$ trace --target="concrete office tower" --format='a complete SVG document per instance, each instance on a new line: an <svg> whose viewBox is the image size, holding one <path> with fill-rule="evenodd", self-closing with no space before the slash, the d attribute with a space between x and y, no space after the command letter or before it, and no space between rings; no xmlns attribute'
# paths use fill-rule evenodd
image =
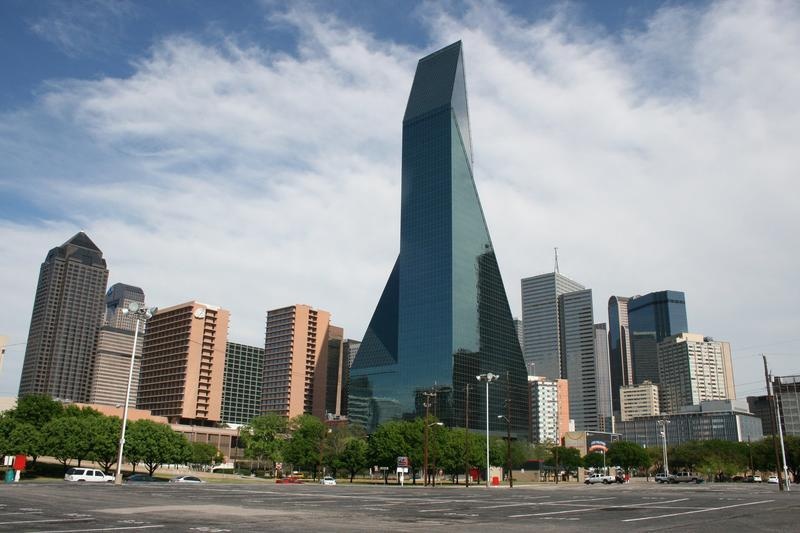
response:
<svg viewBox="0 0 800 533"><path fill-rule="evenodd" d="M80 402L88 402L92 372L92 362L97 337L104 311L104 298L108 273L101 251L84 232L79 232L62 245L49 251L41 266L20 382L19 396L30 394L46 394L55 398Z"/></svg>
<svg viewBox="0 0 800 533"><path fill-rule="evenodd" d="M659 400L659 391L658 386L648 381L638 385L621 386L619 393L621 409L621 421L629 421L636 417L655 416L660 415Z"/></svg>
<svg viewBox="0 0 800 533"><path fill-rule="evenodd" d="M592 295L591 288L559 295L559 307L563 378L569 379L569 394L570 416L575 422L576 431L596 431L600 429L600 414L598 406L597 360L595 350L595 331L593 318Z"/></svg>
<svg viewBox="0 0 800 533"><path fill-rule="evenodd" d="M348 368L351 367L357 353L361 345L361 341L356 340L352 339L345 339L345 351L347 355Z"/></svg>
<svg viewBox="0 0 800 533"><path fill-rule="evenodd" d="M773 390L781 415L781 422L783 429L785 435L800 436L800 375L792 375L788 376L776 376L773 380Z"/></svg>
<svg viewBox="0 0 800 533"><path fill-rule="evenodd" d="M291 418L303 414L311 414L313 410L313 385L318 363L324 358L329 338L330 313L323 310L316 310L307 305L295 305L268 311L266 325L264 374L262 385L261 413L274 413Z"/></svg>
<svg viewBox="0 0 800 533"><path fill-rule="evenodd" d="M661 291L631 298L628 303L628 318L630 333L634 383L641 383L647 380L659 384L659 378L657 352L657 344L667 337L681 333L688 332L685 301L685 296L683 292L673 291Z"/></svg>
<svg viewBox="0 0 800 533"><path fill-rule="evenodd" d="M347 356L345 352L344 332L342 328L330 325L328 331L327 348L321 351L320 357L316 365L313 386L313 401L312 414L323 420L345 416L347 412L347 391L349 379L349 368L347 364Z"/></svg>
<svg viewBox="0 0 800 533"><path fill-rule="evenodd" d="M520 346L524 355L523 338L523 324L521 319L515 318L513 319L515 329ZM531 372L530 367L528 370L530 375Z"/></svg>
<svg viewBox="0 0 800 533"><path fill-rule="evenodd" d="M232 342L228 342L226 347L225 364L223 379L222 398L222 422L232 424L247 424L260 413L265 352L264 347L256 347Z"/></svg>
<svg viewBox="0 0 800 533"><path fill-rule="evenodd" d="M714 400L731 400L736 398L733 386L733 375L729 343L715 341L702 335L687 333L682 333L665 339L657 345L659 369L660 408L662 412L672 413L685 406L696 405L703 401Z"/></svg>
<svg viewBox="0 0 800 533"><path fill-rule="evenodd" d="M119 283L111 286L106 294L106 311L103 324L98 333L90 391L90 403L105 405L123 405L125 400L135 333L136 319L123 313L130 303L144 304L145 296L141 288ZM131 391L129 407L136 407L143 340L143 323L140 327L134 361L134 369L131 381Z"/></svg>
<svg viewBox="0 0 800 533"><path fill-rule="evenodd" d="M565 377L567 371L563 368L561 327L559 297L567 293L583 290L584 286L557 272L553 272L527 278L521 279L522 300L523 342L525 363L532 369L531 362L536 366L532 373L554 379Z"/></svg>
<svg viewBox="0 0 800 533"><path fill-rule="evenodd" d="M631 355L630 335L628 317L628 303L631 298L616 296L610 296L608 304L608 311L609 323L608 340L609 360L611 380L612 407L615 413L620 413L620 400L619 393L620 387L633 384L633 369Z"/></svg>
<svg viewBox="0 0 800 533"><path fill-rule="evenodd" d="M611 383L610 368L608 348L608 331L605 323L594 324L594 340L595 368L597 388L597 403L599 431L611 431L612 427L612 419L613 413L612 406Z"/></svg>
<svg viewBox="0 0 800 533"><path fill-rule="evenodd" d="M151 410L153 415L166 417L172 423L210 424L221 420L222 391L230 312L219 307L191 301L159 310L147 323L143 349L137 407Z"/></svg>
<svg viewBox="0 0 800 533"><path fill-rule="evenodd" d="M512 433L524 437L528 434L526 371L502 279L474 181L471 138L461 42L456 43L419 60L403 122L402 189L400 252L351 369L350 420L364 422L369 432L388 419L424 416L424 393L436 389L436 414L447 427L463 427L466 385L470 383L470 428L485 429L486 387L477 387L476 376L489 372L500 375L501 383L490 385L490 414L504 413L505 381L510 383ZM491 429L501 434L506 432L506 421L490 415Z"/></svg>
<svg viewBox="0 0 800 533"><path fill-rule="evenodd" d="M567 380L561 379L553 380L540 376L528 376L528 383L530 390L531 404L530 408L531 416L531 426L530 441L536 443L560 443L561 436L570 429L569 390Z"/></svg>

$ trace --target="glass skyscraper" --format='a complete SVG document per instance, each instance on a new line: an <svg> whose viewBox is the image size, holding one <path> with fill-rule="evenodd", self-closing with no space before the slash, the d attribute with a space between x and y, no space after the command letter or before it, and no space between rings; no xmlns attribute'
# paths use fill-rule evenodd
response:
<svg viewBox="0 0 800 533"><path fill-rule="evenodd" d="M503 402L510 397L513 432L521 436L527 435L527 375L508 302L473 177L471 140L461 42L457 42L419 61L403 121L402 192L400 252L351 369L349 418L372 431L384 420L422 417L427 409L450 427L465 425L465 390L470 385L470 428L485 428L485 386L476 382L476 375L491 372L501 376L499 381L489 386L489 417L492 431L506 431L505 421L496 417L507 412ZM435 391L436 397L424 395Z"/></svg>
<svg viewBox="0 0 800 533"><path fill-rule="evenodd" d="M631 358L631 348L628 315L628 304L630 297L610 296L608 303L608 316L609 320L608 341L611 387L613 410L618 416L621 408L620 401L620 387L633 384L633 370Z"/></svg>
<svg viewBox="0 0 800 533"><path fill-rule="evenodd" d="M667 337L688 331L685 301L685 296L683 292L668 290L650 293L646 295L632 298L628 301L628 315L634 376L634 383L639 384L647 380L655 384L659 383L657 344Z"/></svg>

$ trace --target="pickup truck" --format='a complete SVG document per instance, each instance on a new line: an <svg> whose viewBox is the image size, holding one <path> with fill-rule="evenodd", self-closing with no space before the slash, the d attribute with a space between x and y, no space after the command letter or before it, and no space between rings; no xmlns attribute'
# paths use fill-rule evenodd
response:
<svg viewBox="0 0 800 533"><path fill-rule="evenodd" d="M693 474L688 472L680 472L669 477L669 483L684 483L693 482L698 484L703 482L703 478L698 476L697 474Z"/></svg>
<svg viewBox="0 0 800 533"><path fill-rule="evenodd" d="M595 484L600 483L607 484L614 483L617 479L613 476L596 473L591 475L585 479L584 484Z"/></svg>

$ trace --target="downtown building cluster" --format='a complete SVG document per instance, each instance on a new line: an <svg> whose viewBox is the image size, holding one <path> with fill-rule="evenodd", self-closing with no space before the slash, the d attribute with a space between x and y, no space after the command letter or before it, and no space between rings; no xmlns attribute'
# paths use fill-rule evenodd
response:
<svg viewBox="0 0 800 533"><path fill-rule="evenodd" d="M560 273L559 269L521 280L521 319L514 320L473 177L473 154L462 50L460 41L419 60L403 120L401 229L399 252L361 342L347 338L325 310L299 304L266 311L264 346L251 346L227 340L231 315L224 307L191 300L159 309L137 332L136 319L123 311L133 304L145 305L143 289L119 283L106 290L109 272L101 251L83 231L49 252L40 270L19 393L42 393L62 400L118 408L124 403L131 353L134 361L130 406L177 426L180 431L231 447L235 432L221 426L245 424L260 414L275 413L288 418L307 413L329 421L349 420L370 432L385 421L417 418L429 413L448 426L484 430L537 442L563 442L571 432L599 433L648 445L657 444L657 422L669 416L670 442L715 438L743 440L760 438L762 429L758 397L748 404L735 398L730 344L688 330L685 295L678 291L660 291L638 296L612 296L608 303L608 322L596 321L592 290ZM797 409L797 379L776 378L776 391L787 390L782 406L787 430L800 423L788 410Z"/></svg>

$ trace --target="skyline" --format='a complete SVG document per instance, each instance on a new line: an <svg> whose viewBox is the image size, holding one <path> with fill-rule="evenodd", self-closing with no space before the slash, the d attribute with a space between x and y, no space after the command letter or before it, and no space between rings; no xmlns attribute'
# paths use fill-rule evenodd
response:
<svg viewBox="0 0 800 533"><path fill-rule="evenodd" d="M104 252L110 272L109 285L120 281L144 288L149 304L164 307L195 299L231 309L231 341L263 346L266 310L301 303L328 309L349 338L361 339L397 252L400 203L400 121L417 59L457 39L464 42L477 184L514 316L520 316L520 279L552 271L552 247L559 246L561 272L593 289L596 322L607 322L607 298L671 289L686 292L689 331L731 342L738 396L764 390L759 352L766 352L776 375L798 372L790 356L800 353L796 312L798 251L791 248L792 201L800 188L791 176L798 163L798 73L800 8L788 2L673 3L609 25L586 5L551 5L526 17L517 6L455 3L451 9L423 3L401 16L394 31L374 22L389 6L379 3L360 19L340 3L331 15L315 2L296 7L254 2L240 11L258 13L245 27L264 38L257 42L213 17L181 23L154 15L147 3L66 3L94 8L85 20L53 3L27 9L20 1L1 5L8 49L28 53L32 41L48 60L28 68L2 54L2 67L23 80L0 91L0 288L6 303L0 312L0 334L10 338L0 380L0 396L16 394L39 268L47 252L83 228ZM150 20L161 25L137 46L114 40L114 31L100 32L104 45L76 38L97 25L132 32ZM54 45L45 28L74 29ZM171 9L186 10L195 4L176 2Z"/></svg>

